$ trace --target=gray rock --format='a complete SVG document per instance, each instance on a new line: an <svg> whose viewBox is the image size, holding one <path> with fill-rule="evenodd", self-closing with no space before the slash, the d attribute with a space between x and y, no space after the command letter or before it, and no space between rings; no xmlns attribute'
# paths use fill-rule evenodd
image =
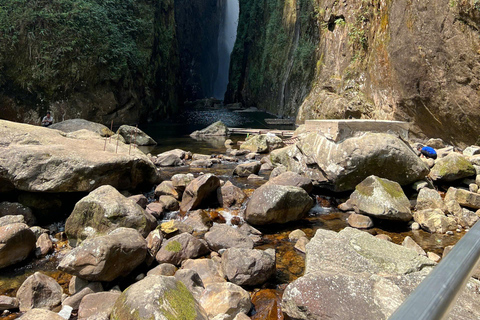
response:
<svg viewBox="0 0 480 320"><path fill-rule="evenodd" d="M147 254L147 245L145 240L139 232L130 228L119 228L106 235L88 239L83 242L67 254L59 263L58 269L90 281L111 281L120 276L124 276L129 273L144 261Z"/></svg>
<svg viewBox="0 0 480 320"><path fill-rule="evenodd" d="M436 190L426 188L420 189L417 199L416 208L417 210L434 209L439 209L443 211L443 212L447 212L447 207L444 202L440 195Z"/></svg>
<svg viewBox="0 0 480 320"><path fill-rule="evenodd" d="M88 192L106 184L121 189L133 189L144 183L155 183L159 177L159 172L155 166L142 151L135 149L129 151L129 146L119 142L118 149L114 143L107 143L105 151L105 140L100 138L87 140L67 138L64 133L48 128L0 120L0 145L8 147L2 147L2 157L0 162L3 172L0 176L0 192L14 189L35 192ZM29 166L19 166L18 164L28 162Z"/></svg>
<svg viewBox="0 0 480 320"><path fill-rule="evenodd" d="M225 320L231 320L239 313L248 313L251 308L251 302L249 293L237 285L227 282L222 282L218 283L214 283L206 284L204 292L199 302L205 310L210 318L212 318L220 314L226 314L230 316Z"/></svg>
<svg viewBox="0 0 480 320"><path fill-rule="evenodd" d="M16 296L19 302L19 307L20 311L24 312L35 308L39 308L51 310L55 307L60 305L63 291L60 285L52 278L39 272L36 272L27 278L22 284L18 290Z"/></svg>
<svg viewBox="0 0 480 320"><path fill-rule="evenodd" d="M269 180L271 180L276 177L288 171L287 167L283 165L279 165L274 168L273 169L269 177Z"/></svg>
<svg viewBox="0 0 480 320"><path fill-rule="evenodd" d="M275 250L273 249L262 250L241 248L229 248L222 255L222 268L224 273L229 281L238 285L245 286L257 286L261 285L274 275L276 270L275 263Z"/></svg>
<svg viewBox="0 0 480 320"><path fill-rule="evenodd" d="M249 150L243 150L233 149L229 151L229 154L232 156L236 157L248 154L249 152Z"/></svg>
<svg viewBox="0 0 480 320"><path fill-rule="evenodd" d="M197 300L199 300L204 289L204 285L199 275L196 271L189 269L180 269L182 270L177 270L179 271L175 273L175 277L177 280L182 282L189 290L194 296Z"/></svg>
<svg viewBox="0 0 480 320"><path fill-rule="evenodd" d="M259 134L261 135L256 135L247 140L240 146L240 150L247 150L254 153L263 153L275 150L284 147L284 144L282 139L272 134Z"/></svg>
<svg viewBox="0 0 480 320"><path fill-rule="evenodd" d="M307 178L296 173L288 171L281 174L268 180L267 184L271 184L289 186L293 186L300 187L308 193L312 192L313 186L311 179Z"/></svg>
<svg viewBox="0 0 480 320"><path fill-rule="evenodd" d="M9 215L20 215L24 216L25 222L27 225L32 226L35 224L36 220L35 216L33 214L31 209L17 202L11 202L3 201L5 202L0 202L0 217L6 216Z"/></svg>
<svg viewBox="0 0 480 320"><path fill-rule="evenodd" d="M418 254L423 256L427 256L427 255L423 249L409 236L408 236L403 240L402 245L403 246L410 249L414 250Z"/></svg>
<svg viewBox="0 0 480 320"><path fill-rule="evenodd" d="M254 245L253 241L249 237L242 233L237 230L237 229L225 224L215 224L205 235L205 239L211 249L217 252L222 249L234 248L245 248L252 249Z"/></svg>
<svg viewBox="0 0 480 320"><path fill-rule="evenodd" d="M252 195L245 212L245 220L249 223L255 225L261 225L273 223L284 223L302 218L313 206L313 200L304 189L298 187L274 185L265 185L255 190Z"/></svg>
<svg viewBox="0 0 480 320"><path fill-rule="evenodd" d="M453 200L457 201L461 205L473 209L480 209L480 194L471 192L466 190L454 188L455 187L450 187L445 195L445 203L449 202L449 201Z"/></svg>
<svg viewBox="0 0 480 320"><path fill-rule="evenodd" d="M52 124L49 128L59 130L66 133L69 133L81 130L87 130L95 133L103 137L108 137L113 135L114 133L103 124L97 123L82 119L69 119L64 121Z"/></svg>
<svg viewBox="0 0 480 320"><path fill-rule="evenodd" d="M127 144L131 144L133 143L140 146L153 145L157 145L156 141L146 134L146 133L139 129L135 127L126 125L121 125L117 131L117 134L121 135L125 140Z"/></svg>
<svg viewBox="0 0 480 320"><path fill-rule="evenodd" d="M261 164L257 161L253 162L249 162L237 165L235 169L234 170L233 175L236 175L240 177L247 177L251 174L256 174L259 172Z"/></svg>
<svg viewBox="0 0 480 320"><path fill-rule="evenodd" d="M142 236L146 237L153 227L150 219L139 205L128 199L121 194L113 187L107 185L98 188L85 197L78 201L74 209L66 221L65 226L65 231L71 245L74 246L91 236L104 235L119 227L132 228L140 232Z"/></svg>
<svg viewBox="0 0 480 320"><path fill-rule="evenodd" d="M273 170L273 166L270 162L268 163L263 163L260 168L259 173L260 174L265 174L269 171Z"/></svg>
<svg viewBox="0 0 480 320"><path fill-rule="evenodd" d="M17 263L26 259L35 248L36 239L34 233L30 230L26 224L17 223L0 227L0 269Z"/></svg>
<svg viewBox="0 0 480 320"><path fill-rule="evenodd" d="M469 146L463 150L463 155L468 156L472 156L480 154L480 147L478 146Z"/></svg>
<svg viewBox="0 0 480 320"><path fill-rule="evenodd" d="M176 265L180 265L181 262L188 259L195 258L202 256L208 253L209 251L206 245L201 241L197 239L188 233L183 233L173 237L163 242L162 246L158 252L156 256L156 260L160 263L170 263Z"/></svg>
<svg viewBox="0 0 480 320"><path fill-rule="evenodd" d="M189 135L195 137L202 136L226 136L228 133L228 127L220 121L218 121L201 130L195 131L194 132Z"/></svg>
<svg viewBox="0 0 480 320"><path fill-rule="evenodd" d="M358 209L359 213L381 219L407 221L412 219L410 208L410 203L408 199L405 195L400 185L396 182L374 176L369 176L359 184L356 186L355 191L351 194L350 199L351 204Z"/></svg>
<svg viewBox="0 0 480 320"><path fill-rule="evenodd" d="M87 319L91 319L88 317L94 317L103 316L109 319L115 303L121 294L120 292L103 292L93 293L85 296L81 301L78 312L78 320Z"/></svg>
<svg viewBox="0 0 480 320"><path fill-rule="evenodd" d="M374 224L371 218L365 215L359 214L354 213L354 212L349 215L348 220L348 225L355 228L364 229L372 228Z"/></svg>
<svg viewBox="0 0 480 320"><path fill-rule="evenodd" d="M165 167L181 166L184 165L184 161L177 155L173 153L169 152L164 152L164 153L157 155L157 157L153 161L156 166Z"/></svg>
<svg viewBox="0 0 480 320"><path fill-rule="evenodd" d="M462 208L461 212L460 214L455 216L456 220L457 218L458 225L459 223L462 227L467 228L472 227L479 219L479 217L472 211L465 208Z"/></svg>
<svg viewBox="0 0 480 320"><path fill-rule="evenodd" d="M433 233L445 233L448 231L455 230L457 225L457 224L454 218L445 216L445 214L439 209L427 209L425 210L421 210L414 213L414 220L419 223L422 228L427 231Z"/></svg>
<svg viewBox="0 0 480 320"><path fill-rule="evenodd" d="M132 319L132 314L135 314L135 320L165 319L171 318L176 319L209 320L205 311L198 303L192 294L183 283L177 280L173 277L161 276L149 276L133 284L122 293L115 303L111 315L111 319L122 320Z"/></svg>
<svg viewBox="0 0 480 320"><path fill-rule="evenodd" d="M204 202L213 196L215 196L217 188L220 187L220 180L215 175L211 174L205 174L193 180L186 188L184 194L183 192L182 200L180 205L180 209L183 213L193 209L197 209L204 205Z"/></svg>
<svg viewBox="0 0 480 320"><path fill-rule="evenodd" d="M436 160L434 167L431 170L429 176L435 181L439 180L449 182L476 175L476 171L472 164L463 156L457 153L451 153L446 156L442 158Z"/></svg>
<svg viewBox="0 0 480 320"><path fill-rule="evenodd" d="M214 163L210 160L195 160L190 163L190 167L195 168L208 168L212 166L213 164Z"/></svg>

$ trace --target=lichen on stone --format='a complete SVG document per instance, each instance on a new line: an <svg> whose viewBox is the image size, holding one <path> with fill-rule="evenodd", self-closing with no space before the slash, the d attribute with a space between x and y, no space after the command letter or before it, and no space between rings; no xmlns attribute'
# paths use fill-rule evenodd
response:
<svg viewBox="0 0 480 320"><path fill-rule="evenodd" d="M174 252L180 252L182 250L182 246L180 242L176 241L172 241L168 242L165 248L167 251Z"/></svg>

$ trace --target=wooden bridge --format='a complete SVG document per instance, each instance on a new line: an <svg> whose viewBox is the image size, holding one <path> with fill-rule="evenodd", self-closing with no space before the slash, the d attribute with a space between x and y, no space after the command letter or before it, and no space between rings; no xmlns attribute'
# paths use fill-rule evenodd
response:
<svg viewBox="0 0 480 320"><path fill-rule="evenodd" d="M264 134L271 133L283 138L289 137L293 137L294 130L288 130L268 129L256 129L236 128L229 128L229 133L234 134Z"/></svg>

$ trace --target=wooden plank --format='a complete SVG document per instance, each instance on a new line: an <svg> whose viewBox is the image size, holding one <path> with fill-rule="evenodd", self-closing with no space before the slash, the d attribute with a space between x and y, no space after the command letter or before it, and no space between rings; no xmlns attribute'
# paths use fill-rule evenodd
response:
<svg viewBox="0 0 480 320"><path fill-rule="evenodd" d="M289 137L293 136L294 130L282 130L262 129L241 128L229 128L229 132L233 134L262 134L271 133L281 137Z"/></svg>

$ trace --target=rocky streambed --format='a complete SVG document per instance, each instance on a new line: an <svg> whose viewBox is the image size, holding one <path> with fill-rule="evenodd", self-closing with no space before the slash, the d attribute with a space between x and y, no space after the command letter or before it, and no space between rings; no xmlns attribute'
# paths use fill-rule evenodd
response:
<svg viewBox="0 0 480 320"><path fill-rule="evenodd" d="M298 142L287 146L281 138L269 134L254 136L240 144L227 140L228 130L220 123L196 134L200 139L223 141L222 152L203 154L177 149L153 155L140 152L135 145L152 143L140 130L126 127L115 136L106 128L83 122L54 130L0 120L0 266L2 270L0 300L2 319L132 319L299 319L368 319L387 318L432 269L441 258L478 219L480 206L479 181L480 147L472 146L461 152L435 139L427 142L438 150L438 160L422 159L409 144L390 134L367 133L335 143L316 133L297 133ZM479 284L476 271L451 313L451 318L479 318Z"/></svg>

